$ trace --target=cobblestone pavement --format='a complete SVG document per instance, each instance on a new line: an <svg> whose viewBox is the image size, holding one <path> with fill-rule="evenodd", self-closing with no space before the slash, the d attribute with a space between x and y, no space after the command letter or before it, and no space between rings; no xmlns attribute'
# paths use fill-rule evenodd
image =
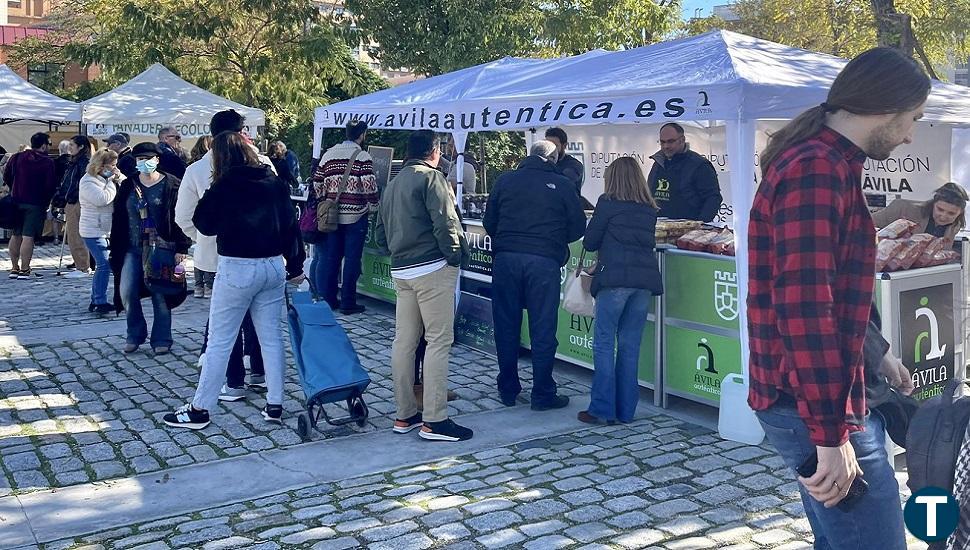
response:
<svg viewBox="0 0 970 550"><path fill-rule="evenodd" d="M811 531L798 497L796 482L771 450L724 441L708 430L658 415L626 426L599 427L549 439L541 439L415 467L396 470L177 517L45 545L43 549L95 548L159 550L181 548L249 548L253 549L304 548L323 550L366 548L377 550L424 549L522 548L527 550L632 548L697 549L701 548L794 550L811 548Z"/></svg>
<svg viewBox="0 0 970 550"><path fill-rule="evenodd" d="M178 516L40 545L41 549L258 549L295 548L332 549L517 548L540 550L561 548L780 549L811 548L812 538L793 477L767 445L747 446L722 440L708 429L653 411L630 425L589 427L577 423L575 432L355 478ZM114 335L0 347L0 496L117 478L298 444L295 414L302 410L302 395L293 368L287 376L286 422L283 427L268 426L257 413L264 402L257 393L244 402L221 404L211 426L200 432L170 430L161 423L160 415L190 398L198 375L197 360L207 301L191 299L175 313L200 322L176 331L174 353L159 360L143 352L125 356L116 351L123 343L123 322ZM49 277L37 282L0 280L0 333L111 322L83 313L90 281ZM388 429L393 408L388 362L393 320L386 308L342 320L374 381L366 395L373 414L363 431ZM502 408L493 393L494 360L471 350L456 348L452 355L452 386L462 398L450 404L455 415ZM561 377L564 394L588 394L588 375ZM355 427L329 430L324 437L341 437L357 432ZM41 255L40 266L50 265L50 255Z"/></svg>
<svg viewBox="0 0 970 550"><path fill-rule="evenodd" d="M200 373L197 363L202 341L207 301L188 298L185 306L175 310L174 317L189 315L200 319L197 329L175 329L172 354L155 358L145 345L135 354L123 355L124 325L122 320L115 336L0 348L0 496L138 474L301 443L296 431L297 415L304 410L304 399L295 368L287 369L283 428L266 422L259 413L265 402L261 394L251 393L248 400L221 404L209 427L197 432L167 428L160 417L190 400ZM373 381L364 395L371 412L366 428L324 426L325 433L315 438L334 437L392 427L394 408L389 345L393 335L393 318L386 310L341 319ZM91 279L57 279L32 282L0 280L0 293L16 295L15 309L28 309L41 326L66 326L76 323L100 323L104 320L86 311L86 298ZM449 404L453 415L503 408L493 388L496 369L494 358L457 346L452 354L450 384L460 399ZM562 378L561 392L568 395L588 394L588 385ZM49 305L41 309L25 305L50 295ZM9 289L28 284L27 292L11 293ZM523 378L527 388L532 369L523 369ZM7 318L10 306L2 305L0 317ZM12 324L23 325L33 322L25 318ZM341 414L335 406L328 406L329 411ZM80 310L84 312L74 315L63 313ZM288 365L295 365L288 352Z"/></svg>

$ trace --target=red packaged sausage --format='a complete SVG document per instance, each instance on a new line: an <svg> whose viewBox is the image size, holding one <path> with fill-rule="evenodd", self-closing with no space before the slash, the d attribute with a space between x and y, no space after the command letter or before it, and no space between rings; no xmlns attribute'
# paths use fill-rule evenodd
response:
<svg viewBox="0 0 970 550"><path fill-rule="evenodd" d="M900 219L891 223L877 233L877 237L881 239L905 239L912 236L918 224L906 219Z"/></svg>

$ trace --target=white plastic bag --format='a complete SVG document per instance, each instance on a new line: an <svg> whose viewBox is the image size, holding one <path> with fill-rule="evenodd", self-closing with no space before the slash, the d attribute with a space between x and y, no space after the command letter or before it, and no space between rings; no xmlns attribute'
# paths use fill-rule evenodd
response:
<svg viewBox="0 0 970 550"><path fill-rule="evenodd" d="M563 309L571 313L589 317L593 317L595 312L595 301L590 291L593 277L583 269L585 254L584 249L577 268L569 274L564 291L563 300Z"/></svg>

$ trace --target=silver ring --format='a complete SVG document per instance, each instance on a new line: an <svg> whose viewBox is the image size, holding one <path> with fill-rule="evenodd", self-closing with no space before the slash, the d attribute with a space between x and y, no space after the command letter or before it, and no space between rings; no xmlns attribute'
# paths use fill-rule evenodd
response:
<svg viewBox="0 0 970 550"><path fill-rule="evenodd" d="M841 493L842 490L840 486L837 482L838 481L833 481L833 482L835 486L839 491Z"/></svg>

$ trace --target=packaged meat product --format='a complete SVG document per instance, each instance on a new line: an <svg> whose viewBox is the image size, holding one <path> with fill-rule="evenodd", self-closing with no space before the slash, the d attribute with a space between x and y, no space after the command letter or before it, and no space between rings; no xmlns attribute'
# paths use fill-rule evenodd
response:
<svg viewBox="0 0 970 550"><path fill-rule="evenodd" d="M912 237L906 244L886 265L886 271L898 271L910 269L922 253L925 248L934 238L926 233Z"/></svg>
<svg viewBox="0 0 970 550"><path fill-rule="evenodd" d="M736 246L734 241L732 239L732 242L728 244L723 254L727 256L736 256Z"/></svg>
<svg viewBox="0 0 970 550"><path fill-rule="evenodd" d="M896 256L899 252L906 244L905 240L886 239L880 242L877 249L876 262L876 272L885 272L887 263Z"/></svg>
<svg viewBox="0 0 970 550"><path fill-rule="evenodd" d="M877 233L877 237L881 239L904 239L912 236L918 224L909 220L904 219L900 219L891 223L882 229Z"/></svg>
<svg viewBox="0 0 970 550"><path fill-rule="evenodd" d="M694 230L684 235L676 241L676 246L681 249L695 251L704 251L711 238L716 237L717 233L709 230Z"/></svg>
<svg viewBox="0 0 970 550"><path fill-rule="evenodd" d="M708 251L714 254L724 255L729 245L734 245L734 233L729 230L724 230L715 237L708 245Z"/></svg>
<svg viewBox="0 0 970 550"><path fill-rule="evenodd" d="M915 268L929 267L933 265L941 265L932 263L935 255L939 252L949 247L947 246L948 242L942 238L933 238L926 247L923 252L912 267Z"/></svg>

